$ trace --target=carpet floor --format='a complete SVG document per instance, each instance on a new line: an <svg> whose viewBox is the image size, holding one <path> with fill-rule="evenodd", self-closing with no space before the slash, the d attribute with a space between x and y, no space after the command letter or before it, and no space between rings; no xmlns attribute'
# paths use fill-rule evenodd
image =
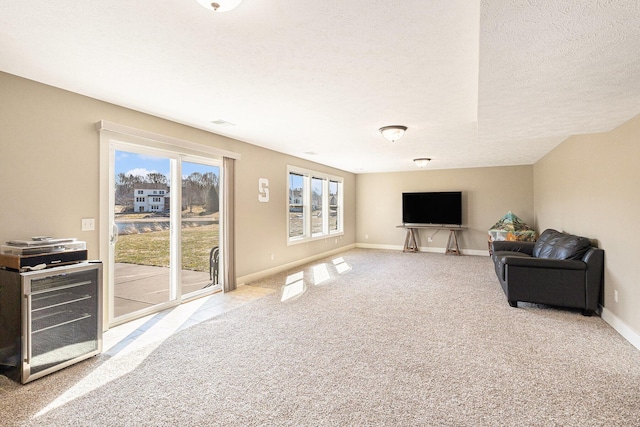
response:
<svg viewBox="0 0 640 427"><path fill-rule="evenodd" d="M528 304L513 309L507 304L488 257L460 256L380 250L355 249L251 284L278 290L251 303L176 333L161 343L133 351L123 357L101 355L22 386L0 377L0 418L3 425L46 426L565 426L640 426L640 352L597 316L583 317L580 312Z"/></svg>

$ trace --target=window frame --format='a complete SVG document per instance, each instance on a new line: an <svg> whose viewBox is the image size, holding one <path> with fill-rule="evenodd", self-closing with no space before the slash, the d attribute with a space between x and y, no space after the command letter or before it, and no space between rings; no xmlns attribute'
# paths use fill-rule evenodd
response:
<svg viewBox="0 0 640 427"><path fill-rule="evenodd" d="M286 177L287 183L287 201L286 205L287 239L287 244L292 245L311 241L324 239L335 236L339 236L344 234L343 220L344 212L344 179L343 177L294 166L288 164ZM290 196L292 191L290 178L292 174L303 177L302 202L303 224L303 231L302 235L291 237ZM321 206L320 216L316 220L316 229L318 219L322 220L322 231L314 233L312 224L313 218L312 180L321 180L322 185ZM335 182L337 185L337 205L330 205L330 182ZM331 207L337 206L336 229L332 230L330 224L330 215Z"/></svg>

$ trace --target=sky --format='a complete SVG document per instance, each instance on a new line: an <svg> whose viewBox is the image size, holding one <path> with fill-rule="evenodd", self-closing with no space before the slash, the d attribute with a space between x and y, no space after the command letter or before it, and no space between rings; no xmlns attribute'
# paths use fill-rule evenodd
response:
<svg viewBox="0 0 640 427"><path fill-rule="evenodd" d="M137 175L145 177L147 173L154 172L158 172L164 174L169 182L169 175L170 163L168 158L158 157L116 150L115 153L115 172L116 176L120 173ZM185 177L194 172L199 172L203 174L207 172L213 172L219 176L219 168L216 166L198 164L182 161L182 176Z"/></svg>

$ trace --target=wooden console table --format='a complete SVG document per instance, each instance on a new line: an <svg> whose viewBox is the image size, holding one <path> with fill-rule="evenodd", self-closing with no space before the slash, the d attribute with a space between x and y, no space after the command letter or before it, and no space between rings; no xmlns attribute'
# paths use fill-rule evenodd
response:
<svg viewBox="0 0 640 427"><path fill-rule="evenodd" d="M445 254L449 255L461 255L460 250L458 245L457 232L458 231L466 229L466 227L447 226L429 225L407 224L403 224L396 227L407 229L403 250L403 252L418 252L419 249L416 238L416 229L423 229L448 230L450 231Z"/></svg>

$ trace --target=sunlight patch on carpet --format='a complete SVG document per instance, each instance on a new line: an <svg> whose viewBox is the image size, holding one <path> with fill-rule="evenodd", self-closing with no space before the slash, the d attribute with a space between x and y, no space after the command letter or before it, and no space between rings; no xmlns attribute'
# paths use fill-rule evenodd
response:
<svg viewBox="0 0 640 427"><path fill-rule="evenodd" d="M285 285L282 289L282 293L281 302L284 302L293 298L300 296L306 290L303 279L305 274L302 271L297 273L290 275L286 278Z"/></svg>
<svg viewBox="0 0 640 427"><path fill-rule="evenodd" d="M314 285L319 285L326 281L330 280L330 275L326 264L320 264L312 267L314 281Z"/></svg>
<svg viewBox="0 0 640 427"><path fill-rule="evenodd" d="M341 257L337 258L332 261L336 269L339 274L343 274L345 272L350 270L351 266Z"/></svg>
<svg viewBox="0 0 640 427"><path fill-rule="evenodd" d="M79 381L47 406L34 415L34 419L87 394L133 371L169 337L181 327L189 317L200 309L202 305L208 300L204 297L199 304L192 303L178 306L173 310L149 316L147 323L153 322L153 325L128 343L122 343L122 348L94 370ZM113 347L119 347L118 343ZM161 319L156 321L157 317Z"/></svg>
<svg viewBox="0 0 640 427"><path fill-rule="evenodd" d="M299 272L295 273L288 276L287 277L285 281L285 285L289 285L299 281L303 281L304 275L303 270Z"/></svg>

